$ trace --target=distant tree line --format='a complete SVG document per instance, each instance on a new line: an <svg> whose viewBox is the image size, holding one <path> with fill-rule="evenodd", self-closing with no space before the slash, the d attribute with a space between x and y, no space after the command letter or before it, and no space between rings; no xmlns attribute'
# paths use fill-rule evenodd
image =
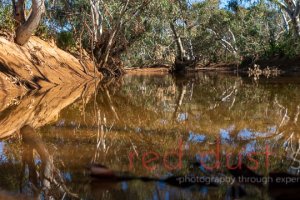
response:
<svg viewBox="0 0 300 200"><path fill-rule="evenodd" d="M14 33L15 42L20 45L26 44L32 34L50 40L54 40L59 47L82 56L87 55L93 59L98 69L110 75L118 75L122 73L122 66L150 66L156 64L164 65L183 64L199 64L206 65L210 63L229 62L241 62L248 59L253 60L260 58L281 57L295 57L299 55L300 19L300 0L229 0L225 6L218 0L205 0L197 2L185 0L55 0L0 0L0 30L10 31Z"/></svg>

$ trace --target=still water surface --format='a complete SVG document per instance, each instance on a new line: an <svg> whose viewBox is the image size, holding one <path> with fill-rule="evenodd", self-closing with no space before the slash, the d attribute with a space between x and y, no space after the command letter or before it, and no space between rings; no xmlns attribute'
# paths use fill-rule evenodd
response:
<svg viewBox="0 0 300 200"><path fill-rule="evenodd" d="M108 83L90 83L79 86L58 87L45 91L41 91L0 103L0 199L27 199L72 199L78 197L82 199L231 199L239 198L250 199L274 199L284 195L294 195L298 188L287 192L279 190L273 191L258 183L252 184L242 184L225 181L233 178L228 168L236 166L240 161L250 167L255 168L255 172L265 177L271 172L286 172L297 176L299 172L299 143L300 83L299 76L284 76L273 78L263 78L259 80L234 75L207 73L200 73L179 77L169 75L127 75L120 80ZM192 184L186 185L170 184L164 181L122 180L99 179L90 177L90 167L92 163L102 164L113 170L118 174L159 179L178 176ZM190 176L223 178L217 185L188 180ZM22 133L21 128L28 124L36 130L32 133ZM214 153L219 149L219 160ZM265 156L268 150L271 155ZM212 171L207 167L215 167ZM219 161L219 166L214 164ZM249 155L253 156L251 161Z"/></svg>

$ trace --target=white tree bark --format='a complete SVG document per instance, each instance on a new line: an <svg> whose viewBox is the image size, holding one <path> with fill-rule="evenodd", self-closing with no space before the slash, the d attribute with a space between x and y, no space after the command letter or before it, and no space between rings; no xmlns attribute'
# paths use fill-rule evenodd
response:
<svg viewBox="0 0 300 200"><path fill-rule="evenodd" d="M281 10L280 8L281 16L282 14L283 24L286 32L288 33L290 29L289 28L289 24L287 19L285 13L282 12L282 8Z"/></svg>
<svg viewBox="0 0 300 200"><path fill-rule="evenodd" d="M278 0L274 0L288 15L290 17L294 31L296 37L300 37L300 20L299 16L300 12L300 0L281 0L283 1Z"/></svg>
<svg viewBox="0 0 300 200"><path fill-rule="evenodd" d="M228 31L230 35L230 40L231 38L232 42L228 41L224 36L221 36L213 30L211 29L207 29L208 32L213 34L214 35L219 39L222 46L228 51L233 54L237 59L238 55L238 49L236 45L236 39L234 34L231 30L230 28Z"/></svg>
<svg viewBox="0 0 300 200"><path fill-rule="evenodd" d="M93 36L94 42L96 42L100 40L103 30L103 17L101 13L100 6L100 0L90 0L91 10L92 19L93 25Z"/></svg>
<svg viewBox="0 0 300 200"><path fill-rule="evenodd" d="M178 57L182 60L186 57L186 52L184 48L180 37L177 33L173 22L171 22L170 25L171 29L173 33L177 48L178 53Z"/></svg>

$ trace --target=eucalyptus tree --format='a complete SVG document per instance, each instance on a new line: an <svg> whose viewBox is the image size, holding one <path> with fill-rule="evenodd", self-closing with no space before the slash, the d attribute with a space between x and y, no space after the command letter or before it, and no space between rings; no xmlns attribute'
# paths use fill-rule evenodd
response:
<svg viewBox="0 0 300 200"><path fill-rule="evenodd" d="M92 20L91 35L93 36L92 45L92 51L97 63L99 70L107 69L110 74L120 73L120 55L146 32L147 21L142 17L147 13L147 9L153 1L148 0L134 1L126 0L128 1L110 1L90 0Z"/></svg>
<svg viewBox="0 0 300 200"><path fill-rule="evenodd" d="M26 44L33 33L38 27L40 23L42 15L45 11L45 0L32 0L31 3L31 8L29 13L27 16L26 5L26 1L24 0L12 0L14 15L14 19L16 23L16 25L15 42L20 45L22 45Z"/></svg>
<svg viewBox="0 0 300 200"><path fill-rule="evenodd" d="M193 23L194 19L190 17L190 9L192 5L188 0L178 0L177 2L180 13L178 16L174 15L173 21L170 22L170 26L174 36L174 40L176 44L177 50L177 54L174 65L174 71L179 71L184 70L188 67L194 67L196 62L195 63L195 59L193 47L191 40L191 28L187 28ZM187 37L185 39L186 43L185 46L182 40L182 37L177 31L175 25L183 30L183 35Z"/></svg>
<svg viewBox="0 0 300 200"><path fill-rule="evenodd" d="M147 22L143 15L147 14L147 9L153 2L149 0L134 1L130 0L123 1L117 0L112 1L104 0L91 0L69 1L56 0L53 6L53 10L52 15L59 19L61 18L60 14L65 15L69 13L66 17L70 20L61 19L63 29L73 32L81 45L83 42L83 47L90 55L95 60L98 70L104 71L110 75L120 74L121 72L120 68L122 64L120 58L121 54L125 52L127 48L135 42L146 32ZM58 6L61 12L58 12Z"/></svg>
<svg viewBox="0 0 300 200"><path fill-rule="evenodd" d="M123 64L129 66L161 64L174 65L178 64L184 67L197 62L205 65L211 63L234 61L240 61L248 57L255 57L268 54L268 52L290 51L288 43L291 39L290 34L285 34L290 25L295 37L299 38L299 20L300 0L231 0L226 8L220 6L220 0L206 0L200 1L182 0L102 0L1 0L0 8L6 9L9 1L14 14L14 20L16 29L15 40L18 44L22 45L26 43L31 35L35 33L40 36L43 29L55 39L59 47L74 53L80 53L80 57L87 55L93 59L98 70L102 71L110 75L119 75L122 71ZM0 21L7 22L7 16L0 12ZM45 15L42 19L43 12Z"/></svg>
<svg viewBox="0 0 300 200"><path fill-rule="evenodd" d="M283 9L288 15L291 21L292 27L294 31L295 36L298 38L300 37L300 20L299 16L300 12L300 0L270 0L272 1L279 5L281 9ZM284 15L284 19L287 26L288 28L288 23Z"/></svg>
<svg viewBox="0 0 300 200"><path fill-rule="evenodd" d="M140 17L146 22L146 32L136 42L131 45L130 51L125 52L123 59L127 64L135 66L144 65L148 66L157 64L158 63L161 65L172 65L174 62L174 58L177 54L176 50L176 46L174 41L174 37L170 26L170 22L177 18L180 12L176 1L166 0L152 0L147 9ZM181 35L181 31L176 27L178 33L179 30Z"/></svg>

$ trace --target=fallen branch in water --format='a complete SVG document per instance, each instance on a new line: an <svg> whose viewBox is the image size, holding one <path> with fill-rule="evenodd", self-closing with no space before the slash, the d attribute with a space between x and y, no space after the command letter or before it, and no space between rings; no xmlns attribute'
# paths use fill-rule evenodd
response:
<svg viewBox="0 0 300 200"><path fill-rule="evenodd" d="M189 176L173 176L166 178L159 178L153 177L139 176L133 175L127 172L116 172L110 169L103 165L99 164L92 164L90 168L90 170L91 176L100 180L106 180L118 182L123 181L128 181L139 180L145 182L163 182L172 186L181 187L183 188L192 186L193 185L202 185L214 187L218 186L220 185L214 182L206 183L201 182L181 181L184 180L184 179Z"/></svg>

